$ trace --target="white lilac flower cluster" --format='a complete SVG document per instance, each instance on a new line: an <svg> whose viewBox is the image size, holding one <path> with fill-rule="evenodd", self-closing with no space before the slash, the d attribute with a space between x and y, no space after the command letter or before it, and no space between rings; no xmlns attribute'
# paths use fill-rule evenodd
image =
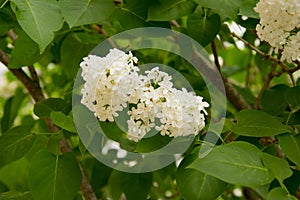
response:
<svg viewBox="0 0 300 200"><path fill-rule="evenodd" d="M259 13L260 17L260 24L256 26L257 33L260 39L267 42L274 48L276 52L282 51L282 56L280 60L290 62L300 60L300 0L260 0L257 4L254 10Z"/></svg>
<svg viewBox="0 0 300 200"><path fill-rule="evenodd" d="M189 92L184 87L181 91L173 87L172 78L169 74L161 71L157 67L145 72L145 75L140 75L138 67L135 65L138 59L129 52L128 54L115 48L110 50L109 54L105 57L100 57L92 55L87 56L80 65L82 69L82 76L85 82L81 92L83 96L81 102L91 110L100 121L114 121L114 117L119 116L118 112L123 111L125 107L129 107L128 111L129 119L127 122L128 128L127 134L128 138L136 142L140 140L152 129L159 131L161 135L167 135L171 137L183 136L196 134L205 127L205 120L204 115L208 114L205 109L209 104L201 97Z"/></svg>

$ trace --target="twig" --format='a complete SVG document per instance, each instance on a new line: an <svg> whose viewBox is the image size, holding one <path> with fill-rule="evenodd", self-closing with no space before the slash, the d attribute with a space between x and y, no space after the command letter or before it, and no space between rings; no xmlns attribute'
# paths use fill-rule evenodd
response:
<svg viewBox="0 0 300 200"><path fill-rule="evenodd" d="M261 98L265 90L268 88L271 81L275 75L275 71L278 64L279 63L274 63L272 66L271 70L266 79L264 82L264 84L259 93L257 97L253 106L256 109L260 109L260 106Z"/></svg>
<svg viewBox="0 0 300 200"><path fill-rule="evenodd" d="M213 52L214 60L216 66L220 73L221 73L221 66L219 62L217 50L216 45L214 39L211 44L212 52Z"/></svg>
<svg viewBox="0 0 300 200"><path fill-rule="evenodd" d="M180 28L180 26L176 20L171 20L169 23L170 25L176 27L176 28Z"/></svg>
<svg viewBox="0 0 300 200"><path fill-rule="evenodd" d="M249 109L251 108L249 104L246 101L232 85L227 78L222 76L221 71L221 66L219 62L217 50L214 40L211 44L212 49L213 53L214 59L215 64L221 75L224 83L224 85L226 92L226 96L230 103L239 111L243 109Z"/></svg>
<svg viewBox="0 0 300 200"><path fill-rule="evenodd" d="M252 55L253 55L251 51L249 51L249 60L246 67L246 76L245 87L248 87L250 82L250 71L251 65Z"/></svg>
<svg viewBox="0 0 300 200"><path fill-rule="evenodd" d="M117 48L118 46L114 41L110 39L110 37L102 27L102 26L95 24L93 24L92 27L93 28L99 33L101 34L106 38L113 48Z"/></svg>
<svg viewBox="0 0 300 200"><path fill-rule="evenodd" d="M35 70L31 65L29 69L32 79L29 77L27 75L21 68L17 69L14 69L8 68L13 74L17 79L19 79L26 88L31 96L34 100L36 102L38 102L44 100L45 98L39 83L39 80L37 74ZM79 166L81 171L82 177L82 181L81 186L82 192L86 200L97 200L97 198L93 191L93 190L82 167L80 163L79 162ZM64 138L63 137L59 144L61 152L70 152L72 151L68 144L66 139ZM56 132L60 130L60 128L55 125L50 118L46 118L45 121L48 127L51 132ZM4 65L8 66L9 60L9 56L1 50L0 51L0 60Z"/></svg>

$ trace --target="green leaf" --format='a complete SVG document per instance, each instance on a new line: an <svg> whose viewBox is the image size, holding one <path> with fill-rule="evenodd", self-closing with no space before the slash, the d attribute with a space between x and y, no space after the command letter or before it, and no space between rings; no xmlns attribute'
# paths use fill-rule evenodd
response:
<svg viewBox="0 0 300 200"><path fill-rule="evenodd" d="M184 16L191 14L195 9L198 5L196 3L190 0L162 0L156 3L154 3L149 7L148 12L148 16L147 21L167 21L177 19Z"/></svg>
<svg viewBox="0 0 300 200"><path fill-rule="evenodd" d="M145 27L149 26L148 22L141 16L136 13L133 12L127 8L123 7L124 8L116 8L113 15L120 23L123 28L127 29L131 29L141 27Z"/></svg>
<svg viewBox="0 0 300 200"><path fill-rule="evenodd" d="M89 24L96 23L103 23L112 13L114 8L114 4L113 1L109 0L75 0L77 1L71 0L62 0L61 3L62 14L66 21L69 25L71 27Z"/></svg>
<svg viewBox="0 0 300 200"><path fill-rule="evenodd" d="M193 0L196 2L200 5L205 7L208 8L212 9L217 13L223 18L232 18L232 19L236 18L236 16L240 7L240 6L243 1L241 0L221 0L223 1L217 0Z"/></svg>
<svg viewBox="0 0 300 200"><path fill-rule="evenodd" d="M126 197L127 200L138 200L147 199L148 194L152 185L152 173L142 173L138 174L130 173L126 173L118 171L113 171L109 179L109 187L113 200L119 200L121 196L122 193L124 193Z"/></svg>
<svg viewBox="0 0 300 200"><path fill-rule="evenodd" d="M34 64L40 57L39 47L38 44L33 41L26 33L22 32L18 34L18 38L12 51L10 61L8 65L9 68L19 68L25 66L30 66Z"/></svg>
<svg viewBox="0 0 300 200"><path fill-rule="evenodd" d="M6 8L1 8L0 11L0 25L1 23L0 30L0 36L6 35L9 30L10 30L14 23L14 21L11 15L9 10ZM1 3L0 1L0 5L1 7Z"/></svg>
<svg viewBox="0 0 300 200"><path fill-rule="evenodd" d="M0 193L0 199L11 200L33 200L33 198L30 192L31 191L23 192L23 193L15 191L8 191L10 192Z"/></svg>
<svg viewBox="0 0 300 200"><path fill-rule="evenodd" d="M40 151L34 156L30 162L29 167L29 185L34 199L53 200L73 200L76 194L79 189L81 181L81 174L78 163L75 157L70 153L66 153L62 155L54 155L46 151Z"/></svg>
<svg viewBox="0 0 300 200"><path fill-rule="evenodd" d="M286 93L289 89L289 87L285 85L277 85L267 90L266 89L262 96L261 100L261 104L262 110L271 114L276 115L277 115L283 112L286 108L288 104L286 100Z"/></svg>
<svg viewBox="0 0 300 200"><path fill-rule="evenodd" d="M219 15L215 14L208 16L203 15L203 14L196 13L188 17L187 24L187 28L188 34L203 46L205 46L212 42L216 35L217 35L221 28L221 21Z"/></svg>
<svg viewBox="0 0 300 200"><path fill-rule="evenodd" d="M41 0L11 0L12 4L12 8L15 14L20 25L27 34L31 38L39 45L40 52L43 52L48 45L50 44L54 37L54 32L58 30L62 27L63 23L63 19L61 13L60 2L55 0L39 1Z"/></svg>
<svg viewBox="0 0 300 200"><path fill-rule="evenodd" d="M268 195L267 196L266 200L296 200L298 199L293 196L287 193L284 189L278 187L273 189L272 189Z"/></svg>
<svg viewBox="0 0 300 200"><path fill-rule="evenodd" d="M75 133L77 132L75 127L72 115L72 112L70 116L69 114L68 116L59 111L52 111L50 115L51 120L52 118L53 123L65 130Z"/></svg>
<svg viewBox="0 0 300 200"><path fill-rule="evenodd" d="M252 187L265 185L271 182L275 178L271 171L264 166L261 160L261 152L253 145L246 142L233 142L228 144L215 147L206 157L202 158L197 158L194 163L191 164L190 167L229 183L244 186Z"/></svg>
<svg viewBox="0 0 300 200"><path fill-rule="evenodd" d="M297 112L300 108L300 86L296 86L296 87L289 88L286 93L286 100L290 106L290 107L292 110L292 112Z"/></svg>
<svg viewBox="0 0 300 200"><path fill-rule="evenodd" d="M12 97L7 100L4 107L4 112L1 121L1 132L5 132L7 130L13 125L14 121L17 116L19 110L22 104L22 103L26 96L23 92L21 88L17 89L15 96Z"/></svg>
<svg viewBox="0 0 300 200"><path fill-rule="evenodd" d="M45 100L39 102L34 105L34 114L38 116L39 117L49 117L51 112L54 111L61 111L65 112L67 107L68 107L66 103L63 99L57 98L49 98Z"/></svg>
<svg viewBox="0 0 300 200"><path fill-rule="evenodd" d="M258 2L258 0L246 0L248 1L243 1L243 2L240 7L239 12L238 14L244 16L248 16L246 17L252 18L259 19L259 15L258 13L254 11L254 8Z"/></svg>
<svg viewBox="0 0 300 200"><path fill-rule="evenodd" d="M277 137L279 144L286 157L298 166L300 166L300 136L299 134L294 136L288 133L277 136Z"/></svg>
<svg viewBox="0 0 300 200"><path fill-rule="evenodd" d="M66 75L67 75L68 79L74 79L77 74L79 67L80 62L82 62L82 58L88 55L92 49L98 45L101 41L105 39L102 35L95 33L81 32L77 33L73 32L73 33L68 34L64 40L63 41L60 52L61 52L61 64Z"/></svg>
<svg viewBox="0 0 300 200"><path fill-rule="evenodd" d="M185 168L195 160L198 156L197 154L189 155L182 160L177 170L176 175L176 180L177 186L183 198L187 200L196 200L201 199L210 200L214 200L221 194L226 190L227 185L228 184L212 176L203 173L197 170L193 169Z"/></svg>
<svg viewBox="0 0 300 200"><path fill-rule="evenodd" d="M254 110L243 110L238 113L237 118L237 124L231 127L231 130L235 133L239 135L248 136L262 137L267 136L272 136L291 131L277 119L277 118L262 111Z"/></svg>
<svg viewBox="0 0 300 200"><path fill-rule="evenodd" d="M22 157L29 151L35 140L35 135L30 132L30 128L24 126L20 126L12 129L6 132L1 136L0 137L0 167L18 159Z"/></svg>
<svg viewBox="0 0 300 200"><path fill-rule="evenodd" d="M262 159L264 166L270 170L274 175L277 180L281 183L283 183L284 180L289 177L293 174L292 170L291 170L287 161L281 158L276 157L266 153L262 153Z"/></svg>

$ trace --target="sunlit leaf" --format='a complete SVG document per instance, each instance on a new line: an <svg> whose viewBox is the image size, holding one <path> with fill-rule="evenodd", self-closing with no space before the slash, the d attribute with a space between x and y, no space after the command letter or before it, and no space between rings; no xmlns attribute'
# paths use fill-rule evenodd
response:
<svg viewBox="0 0 300 200"><path fill-rule="evenodd" d="M226 182L239 185L252 187L265 185L271 182L275 178L271 171L264 166L261 160L260 151L253 145L246 142L233 142L228 144L215 147L206 157L202 158L197 158L194 163L190 164L190 168L196 169L202 172L215 177Z"/></svg>
<svg viewBox="0 0 300 200"><path fill-rule="evenodd" d="M54 32L59 30L63 24L63 19L61 13L60 2L55 0L39 1L41 0L12 0L12 8L15 14L20 25L27 34L31 38L39 45L40 52L43 52L48 45L50 44L54 37Z"/></svg>

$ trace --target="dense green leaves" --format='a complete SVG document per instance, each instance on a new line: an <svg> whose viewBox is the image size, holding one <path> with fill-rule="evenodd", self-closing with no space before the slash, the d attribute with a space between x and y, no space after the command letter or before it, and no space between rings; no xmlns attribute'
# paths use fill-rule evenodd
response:
<svg viewBox="0 0 300 200"><path fill-rule="evenodd" d="M270 136L277 135L282 133L289 132L289 129L285 126L275 117L264 112L256 110L243 110L237 114L237 124L232 126L231 129L234 132L239 135L250 136L262 137L263 136Z"/></svg>
<svg viewBox="0 0 300 200"><path fill-rule="evenodd" d="M157 3L153 3L149 8L148 12L148 16L147 20L150 21L166 21L181 18L179 17L185 16L192 13L196 7L197 5L196 3L190 0L162 0Z"/></svg>
<svg viewBox="0 0 300 200"><path fill-rule="evenodd" d="M277 136L279 144L280 145L282 150L288 158L298 166L300 166L300 136L299 134L294 136L294 135L287 133L285 134Z"/></svg>
<svg viewBox="0 0 300 200"><path fill-rule="evenodd" d="M70 153L66 153L62 155L54 155L46 151L40 151L34 156L30 162L29 171L29 183L33 198L35 199L54 200L72 200L76 194L81 182L81 175L76 158Z"/></svg>
<svg viewBox="0 0 300 200"><path fill-rule="evenodd" d="M16 127L3 134L0 138L0 167L18 159L22 157L29 151L35 140L35 135L31 133L29 128L24 126L19 126L21 127Z"/></svg>
<svg viewBox="0 0 300 200"><path fill-rule="evenodd" d="M142 200L147 198L150 188L152 184L152 175L151 173L141 174L136 174L126 173L117 171L113 171L111 175L109 181L109 186L111 194L113 200L119 200L123 192L124 195L125 193L126 199L130 200L134 200L138 199Z"/></svg>
<svg viewBox="0 0 300 200"><path fill-rule="evenodd" d="M62 14L66 21L69 25L71 27L83 25L88 24L104 22L111 14L114 8L114 6L113 1L109 0L79 0L75 1L69 0L62 0L61 2Z"/></svg>
<svg viewBox="0 0 300 200"><path fill-rule="evenodd" d="M219 15L215 14L209 16L205 15L202 13L196 13L188 17L187 23L187 27L189 35L192 37L203 46L205 46L212 42L216 35L217 35L221 28L221 21Z"/></svg>
<svg viewBox="0 0 300 200"><path fill-rule="evenodd" d="M196 169L202 172L220 179L226 182L239 185L252 187L255 186L261 186L270 183L274 178L274 176L270 170L264 166L261 160L260 151L254 146L248 143L244 142L233 142L226 145L222 145L214 148L206 157L196 159L195 162L190 165L191 168ZM260 177L259 179L256 177Z"/></svg>
<svg viewBox="0 0 300 200"><path fill-rule="evenodd" d="M186 157L180 164L177 170L176 177L176 182L179 190L183 198L187 200L199 200L203 199L208 200L215 200L220 194L224 192L228 184L212 176L206 174L194 169L187 168L187 166L193 162L198 156L197 154L193 154Z"/></svg>
<svg viewBox="0 0 300 200"><path fill-rule="evenodd" d="M54 36L54 32L59 30L63 24L63 19L61 15L60 2L55 0L39 1L41 0L25 0L27 1L19 0L12 0L13 4L12 5L14 12L20 25L23 29L28 35L30 37L39 45L40 52L43 52L48 44L53 40Z"/></svg>
<svg viewBox="0 0 300 200"><path fill-rule="evenodd" d="M239 8L241 4L243 1L239 0L221 0L223 1L215 0L195 0L199 5L212 9L223 17L226 18L235 18L239 10Z"/></svg>

